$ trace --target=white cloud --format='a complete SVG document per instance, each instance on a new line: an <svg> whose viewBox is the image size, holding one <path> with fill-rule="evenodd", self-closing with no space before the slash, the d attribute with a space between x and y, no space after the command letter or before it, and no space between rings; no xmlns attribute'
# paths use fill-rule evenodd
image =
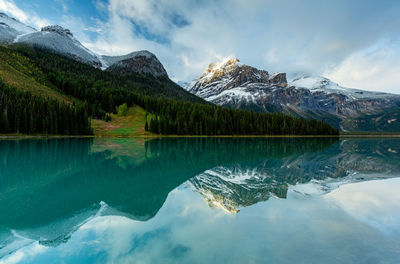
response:
<svg viewBox="0 0 400 264"><path fill-rule="evenodd" d="M354 218L387 232L400 231L398 221L400 214L397 209L400 202L400 196L398 191L400 186L400 181L397 177L392 179L377 180L344 185L325 196L328 200L332 200L345 210L348 214L353 216Z"/></svg>
<svg viewBox="0 0 400 264"><path fill-rule="evenodd" d="M142 49L150 50L157 55L173 79L187 81L198 77L209 63L230 56L236 56L244 63L273 72L280 71L291 73L302 71L318 74L333 72L332 68L337 69L358 52L367 48L385 37L400 33L400 20L395 13L399 6L395 5L390 8L371 2L363 2L363 6L353 5L343 0L327 3L316 2L312 5L306 5L301 1L253 0L250 5L247 1L238 0L204 1L162 0L140 0L136 1L122 0L109 0L108 5L101 5L107 10L109 19L98 25L103 29L96 40L86 42L89 47L106 54L120 54ZM365 82L351 83L344 78L332 73L336 80L344 81L354 87L376 89L371 85L366 87ZM391 90L395 84L381 82L381 89ZM398 66L400 62L386 61L387 67L391 63Z"/></svg>
<svg viewBox="0 0 400 264"><path fill-rule="evenodd" d="M26 13L16 6L14 2L7 0L0 0L0 10L9 14L21 21L25 23L28 19L28 17L26 14Z"/></svg>
<svg viewBox="0 0 400 264"><path fill-rule="evenodd" d="M339 83L344 86L374 91L389 91L395 93L400 94L400 41L387 41L389 40L377 43L366 49L356 52L348 57L335 68L325 73L326 76L334 81Z"/></svg>
<svg viewBox="0 0 400 264"><path fill-rule="evenodd" d="M391 43L381 41L400 35L400 2L390 1L384 4L369 0L358 0L316 1L311 4L300 0L252 0L251 4L243 0L198 1L174 0L93 0L93 4L100 15L96 18L78 18L73 14L65 14L59 22L70 29L84 45L98 53L110 55L119 55L133 51L146 49L156 54L174 80L189 81L200 76L209 63L217 61L222 58L235 56L244 63L273 72L287 72L289 76L295 73L326 74L342 85L363 89L399 92L400 81L396 80L395 75L400 66L398 58L399 46L391 44L389 52L385 46ZM21 20L41 26L48 23L38 20L34 14L23 12L10 0L0 0L0 8L12 14ZM380 49L372 53L367 50L380 43Z"/></svg>
<svg viewBox="0 0 400 264"><path fill-rule="evenodd" d="M33 13L28 13L20 9L13 1L9 0L0 0L0 9L1 11L6 13L26 24L39 28L43 27L50 24L48 20L42 18Z"/></svg>

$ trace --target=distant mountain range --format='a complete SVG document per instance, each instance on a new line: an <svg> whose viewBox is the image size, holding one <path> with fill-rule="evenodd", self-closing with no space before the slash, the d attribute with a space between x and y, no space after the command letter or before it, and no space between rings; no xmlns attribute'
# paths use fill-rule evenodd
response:
<svg viewBox="0 0 400 264"><path fill-rule="evenodd" d="M362 90L346 88L339 85L324 77L303 75L288 82L285 73L274 73L274 74L240 63L238 59L232 59L218 63L211 63L201 77L185 86L188 91L206 100L219 105L239 109L246 109L264 112L279 112L306 118L321 119L344 131L400 131L400 95L378 92L371 92Z"/></svg>
<svg viewBox="0 0 400 264"><path fill-rule="evenodd" d="M189 83L178 82L178 84L189 92L214 104L235 109L243 109L261 112L278 112L308 119L317 119L322 120L343 131L400 131L400 95L377 92L371 92L343 87L323 77L302 75L288 82L285 73L272 73L242 64L236 58L218 63L211 63L200 78ZM159 78L168 78L167 72L155 55L148 51L139 51L120 56L108 56L96 54L81 44L69 30L56 25L45 27L38 31L1 12L0 14L0 43L5 44L21 43L51 51L103 70L124 75L131 74L144 74Z"/></svg>

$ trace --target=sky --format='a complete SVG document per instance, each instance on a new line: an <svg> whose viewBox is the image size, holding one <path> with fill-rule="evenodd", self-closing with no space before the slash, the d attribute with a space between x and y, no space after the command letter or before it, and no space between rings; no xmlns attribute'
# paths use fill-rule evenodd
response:
<svg viewBox="0 0 400 264"><path fill-rule="evenodd" d="M33 0L0 0L0 10L38 29L48 24L57 24L70 29L75 36L86 46L99 54L120 55L139 50L148 50L154 53L164 65L171 79L175 81L190 81L199 77L211 62L216 62L229 58L238 58L242 63L272 72L287 72L289 79L301 74L320 75L327 77L343 86L368 90L400 93L400 1L396 0L209 0Z"/></svg>

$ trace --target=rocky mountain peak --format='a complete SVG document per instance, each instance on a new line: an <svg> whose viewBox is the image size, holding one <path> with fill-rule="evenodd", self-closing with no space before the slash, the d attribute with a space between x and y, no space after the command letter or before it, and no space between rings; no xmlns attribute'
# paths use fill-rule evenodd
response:
<svg viewBox="0 0 400 264"><path fill-rule="evenodd" d="M73 38L73 34L71 33L69 29L65 29L62 27L58 25L51 25L49 26L44 27L40 30L43 32L53 32L61 35L64 36L68 37Z"/></svg>
<svg viewBox="0 0 400 264"><path fill-rule="evenodd" d="M201 77L192 84L194 85L187 90L198 95L207 97L209 96L216 95L224 91L240 87L245 87L251 84L262 84L268 86L272 86L287 87L286 73L278 73L270 75L267 71L258 69L241 63L238 59L234 58L235 59L230 59L220 63L214 63L210 64Z"/></svg>
<svg viewBox="0 0 400 264"><path fill-rule="evenodd" d="M234 69L239 66L239 60L235 58L231 59L229 59L225 61L217 63L218 62L212 63L210 63L208 67L203 74L202 78L209 79L215 79L220 77L228 73Z"/></svg>
<svg viewBox="0 0 400 264"><path fill-rule="evenodd" d="M97 68L101 68L102 65L97 55L85 47L76 39L73 36L69 29L64 29L63 27L56 25L42 27L41 31L24 34L18 36L13 42L22 43L35 47L48 50L53 52L59 54L69 57L80 62L85 63Z"/></svg>
<svg viewBox="0 0 400 264"><path fill-rule="evenodd" d="M149 74L155 77L169 77L165 69L161 63L154 54L148 51L144 50L142 51L133 52L123 56L102 56L102 59L107 62L108 65L111 65L106 69L109 71L117 71L123 74L137 73L142 74Z"/></svg>
<svg viewBox="0 0 400 264"><path fill-rule="evenodd" d="M237 66L240 61L238 59L234 58L220 62L216 62L212 63L211 62L205 72L207 73L207 72L228 71L234 67Z"/></svg>
<svg viewBox="0 0 400 264"><path fill-rule="evenodd" d="M321 76L311 76L303 74L288 83L286 73L280 73L270 74L266 71L246 65L240 64L235 60L217 64L211 64L202 76L190 84L188 91L208 101L221 106L242 109L266 112L279 112L305 118L311 118L323 120L338 128L347 131L357 130L362 131L395 131L399 129L394 124L398 119L392 117L398 115L400 103L400 96L386 93L367 91L343 87L332 81Z"/></svg>
<svg viewBox="0 0 400 264"><path fill-rule="evenodd" d="M269 82L272 86L273 85L284 87L288 87L287 86L288 81L287 83L286 73L275 73L269 77Z"/></svg>

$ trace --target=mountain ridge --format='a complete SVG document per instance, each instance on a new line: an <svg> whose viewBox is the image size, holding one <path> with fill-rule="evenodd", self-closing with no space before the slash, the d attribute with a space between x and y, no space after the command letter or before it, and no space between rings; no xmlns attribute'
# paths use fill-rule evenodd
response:
<svg viewBox="0 0 400 264"><path fill-rule="evenodd" d="M400 111L400 95L378 92L373 92L343 87L324 77L302 76L288 82L285 73L278 72L270 75L267 70L261 70L244 64L240 64L238 59L233 58L220 63L212 63L197 80L195 80L186 87L188 91L202 98L215 104L236 109L248 109L263 112L279 112L309 119L314 118L325 121L344 131L356 131L362 128L377 131L398 131L400 120L386 120L388 126L384 124L376 125L371 121L368 128L362 124L368 119L382 118L387 111ZM354 122L359 124L353 125Z"/></svg>
<svg viewBox="0 0 400 264"><path fill-rule="evenodd" d="M164 77L168 75L162 64L154 54L146 50L132 52L124 55L113 56L101 55L94 52L87 48L74 37L70 30L57 25L50 25L44 27L39 31L11 17L4 13L0 13L0 44L11 44L15 43L26 44L35 47L44 48L59 54L67 56L80 62L85 63L97 68L105 70L113 66L114 70L121 70L127 73L149 74L155 77Z"/></svg>
<svg viewBox="0 0 400 264"><path fill-rule="evenodd" d="M33 27L28 26L14 18L11 17L4 13L0 12L0 44L9 44L13 42L17 36L18 36L31 33L36 32L36 29L32 28Z"/></svg>

